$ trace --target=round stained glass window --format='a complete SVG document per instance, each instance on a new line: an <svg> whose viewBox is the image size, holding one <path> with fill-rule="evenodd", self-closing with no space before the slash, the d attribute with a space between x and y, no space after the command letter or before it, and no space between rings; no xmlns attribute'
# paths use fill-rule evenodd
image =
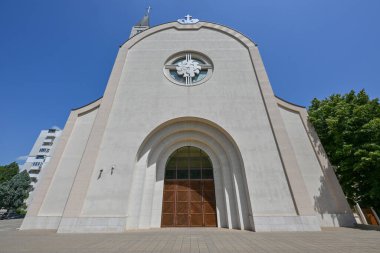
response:
<svg viewBox="0 0 380 253"><path fill-rule="evenodd" d="M186 52L177 54L170 58L165 65L164 70L165 76L171 81L179 85L186 86L192 86L197 85L204 82L210 78L213 70L213 66L211 60L207 57L201 54L192 52Z"/></svg>

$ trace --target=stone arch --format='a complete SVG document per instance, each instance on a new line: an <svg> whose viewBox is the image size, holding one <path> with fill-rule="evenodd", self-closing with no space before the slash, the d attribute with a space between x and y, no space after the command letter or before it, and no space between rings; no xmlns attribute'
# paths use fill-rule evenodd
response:
<svg viewBox="0 0 380 253"><path fill-rule="evenodd" d="M172 152L183 146L194 146L203 150L208 154L213 164L214 170L218 227L234 228L238 229L253 230L253 224L251 206L249 198L244 166L240 151L230 135L222 128L213 122L203 119L192 117L184 117L168 121L155 128L145 139L137 152L131 190L128 202L127 229L160 227L161 221L163 182L166 162Z"/></svg>

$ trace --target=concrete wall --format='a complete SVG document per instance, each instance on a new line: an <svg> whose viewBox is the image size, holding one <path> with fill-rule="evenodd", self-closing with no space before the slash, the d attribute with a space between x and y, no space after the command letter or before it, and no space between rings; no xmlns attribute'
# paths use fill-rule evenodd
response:
<svg viewBox="0 0 380 253"><path fill-rule="evenodd" d="M305 109L280 100L278 100L280 112L286 126L286 130L290 138L292 146L295 152L299 166L301 170L303 178L306 183L308 193L311 201L320 221L321 226L331 227L346 226L353 226L354 221L352 213L343 195L330 164L323 168L323 162L326 162L326 155L320 145L319 140L310 124L307 120L307 113Z"/></svg>

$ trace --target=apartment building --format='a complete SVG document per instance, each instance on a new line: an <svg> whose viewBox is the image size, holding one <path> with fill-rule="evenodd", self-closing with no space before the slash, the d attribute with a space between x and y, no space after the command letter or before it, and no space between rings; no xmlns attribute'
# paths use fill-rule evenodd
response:
<svg viewBox="0 0 380 253"><path fill-rule="evenodd" d="M32 192L37 184L39 180L41 172L44 168L49 162L63 130L57 129L52 129L54 128L46 130L42 130L34 144L32 149L25 163L21 168L21 170L27 170L30 176L32 181L31 186L32 184Z"/></svg>

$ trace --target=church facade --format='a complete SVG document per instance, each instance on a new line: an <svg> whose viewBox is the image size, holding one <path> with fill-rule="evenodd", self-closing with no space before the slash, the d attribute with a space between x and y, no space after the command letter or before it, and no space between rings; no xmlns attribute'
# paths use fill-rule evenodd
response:
<svg viewBox="0 0 380 253"><path fill-rule="evenodd" d="M240 33L225 26L196 20L191 17L149 28L148 15L132 29L131 38L120 47L116 60L103 97L85 106L71 111L52 160L44 171L21 229L56 229L58 233L92 232L121 232L131 229L170 227L215 227L256 231L318 231L323 227L354 225L353 215L321 144L308 120L306 109L275 97L256 44Z"/></svg>

